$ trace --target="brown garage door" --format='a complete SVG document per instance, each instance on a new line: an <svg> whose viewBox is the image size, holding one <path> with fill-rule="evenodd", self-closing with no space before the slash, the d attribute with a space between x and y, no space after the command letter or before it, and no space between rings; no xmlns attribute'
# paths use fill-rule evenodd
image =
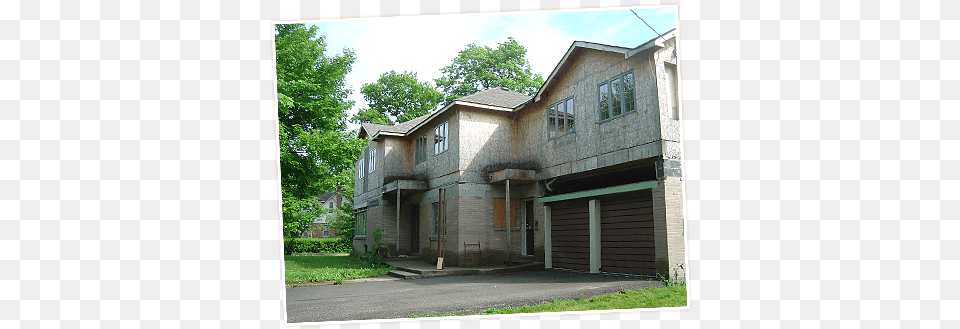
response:
<svg viewBox="0 0 960 329"><path fill-rule="evenodd" d="M589 271L589 205L587 199L578 199L551 203L552 259L553 267L558 268L582 270Z"/></svg>
<svg viewBox="0 0 960 329"><path fill-rule="evenodd" d="M654 231L652 201L652 192L648 190L637 191L604 196L597 199L600 206L601 246L601 257L600 270L604 272L646 275L656 275L655 258Z"/></svg>

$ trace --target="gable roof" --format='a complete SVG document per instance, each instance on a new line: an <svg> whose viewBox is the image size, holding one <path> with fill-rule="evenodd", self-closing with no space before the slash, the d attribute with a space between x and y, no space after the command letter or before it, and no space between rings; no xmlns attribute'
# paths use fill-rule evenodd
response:
<svg viewBox="0 0 960 329"><path fill-rule="evenodd" d="M554 79L562 70L566 69L582 49L591 49L622 54L627 58L655 47L663 48L666 40L676 36L676 29L674 28L634 48L630 48L615 46L583 41L574 41L554 69L546 79L544 83L537 92L533 99L534 102L539 101L546 89L550 86Z"/></svg>
<svg viewBox="0 0 960 329"><path fill-rule="evenodd" d="M461 97L452 101L439 110L396 125L384 125L368 123L362 123L358 138L369 136L374 139L380 135L393 136L406 136L439 115L455 105L459 105L503 111L512 111L532 100L533 97L514 91L504 87L494 87L466 96Z"/></svg>
<svg viewBox="0 0 960 329"><path fill-rule="evenodd" d="M462 97L456 99L456 101L486 105L512 109L524 103L532 98L532 97L509 89L505 87L494 87L474 94Z"/></svg>

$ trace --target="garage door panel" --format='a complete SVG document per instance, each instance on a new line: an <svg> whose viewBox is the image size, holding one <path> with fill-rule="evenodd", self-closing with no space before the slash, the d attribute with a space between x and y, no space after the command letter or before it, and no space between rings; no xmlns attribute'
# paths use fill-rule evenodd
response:
<svg viewBox="0 0 960 329"><path fill-rule="evenodd" d="M627 193L603 197L598 200L600 207L601 250L600 265L603 272L649 275L655 274L655 252L652 198L652 193L648 190L643 191Z"/></svg>
<svg viewBox="0 0 960 329"><path fill-rule="evenodd" d="M553 267L560 268L582 270L589 270L589 210L588 203L584 200L571 200L551 204L551 223L552 257Z"/></svg>

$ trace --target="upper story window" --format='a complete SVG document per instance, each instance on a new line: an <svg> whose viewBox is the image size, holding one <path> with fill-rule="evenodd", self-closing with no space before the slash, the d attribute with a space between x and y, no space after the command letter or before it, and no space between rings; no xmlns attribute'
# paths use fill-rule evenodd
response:
<svg viewBox="0 0 960 329"><path fill-rule="evenodd" d="M673 120L679 120L679 109L678 86L677 66L673 64L664 62L666 74L667 95L666 99L668 103L667 105Z"/></svg>
<svg viewBox="0 0 960 329"><path fill-rule="evenodd" d="M371 173L375 170L376 166L376 154L377 156L376 148L374 148L369 151L368 159L368 172L372 172Z"/></svg>
<svg viewBox="0 0 960 329"><path fill-rule="evenodd" d="M555 138L575 131L575 120L574 101L572 96L555 104L550 105L548 108L548 138Z"/></svg>
<svg viewBox="0 0 960 329"><path fill-rule="evenodd" d="M610 80L600 83L598 87L599 93L599 113L600 121L604 121L628 113L634 112L636 108L634 78L632 70L618 76Z"/></svg>
<svg viewBox="0 0 960 329"><path fill-rule="evenodd" d="M447 143L448 135L448 121L446 121L441 124L435 128L434 133L434 155L444 152L448 149L448 141Z"/></svg>
<svg viewBox="0 0 960 329"><path fill-rule="evenodd" d="M357 163L357 179L362 179L364 176L365 171L364 168L364 157L361 156Z"/></svg>
<svg viewBox="0 0 960 329"><path fill-rule="evenodd" d="M426 160L426 155L427 135L425 134L416 139L415 144L415 163L420 163Z"/></svg>

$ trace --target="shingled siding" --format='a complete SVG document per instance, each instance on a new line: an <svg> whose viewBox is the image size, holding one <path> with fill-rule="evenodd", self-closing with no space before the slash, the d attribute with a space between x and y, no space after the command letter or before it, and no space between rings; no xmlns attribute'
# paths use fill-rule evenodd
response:
<svg viewBox="0 0 960 329"><path fill-rule="evenodd" d="M492 110L463 108L459 111L460 123L459 137L460 145L459 151L460 155L459 171L461 169L461 182L486 183L488 172L483 172L484 168L493 165L500 165L516 161L513 150L516 146L511 131L512 118L506 113Z"/></svg>
<svg viewBox="0 0 960 329"><path fill-rule="evenodd" d="M427 153L426 160L418 164L413 164L411 173L412 177L425 177L429 178L428 185L431 189L448 184L443 180L437 180L435 179L459 172L459 153L457 150L460 146L459 132L460 128L457 112L448 110L446 112L414 131L405 139L409 144L407 152L412 158L415 148L415 140L426 133L427 139ZM448 122L448 150L436 155L433 153L434 141L434 129L444 122Z"/></svg>
<svg viewBox="0 0 960 329"><path fill-rule="evenodd" d="M664 149L661 139L661 102L657 95L658 78L653 77L653 63L663 61L663 51L672 54L672 50L659 49L656 54L645 52L624 60L623 55L583 48L570 67L558 74L548 94L521 112L512 128L516 139L514 151L516 161L539 161L542 167L537 179L543 179L661 155ZM636 112L618 116L600 123L598 108L598 84L632 70L634 74L636 97ZM576 132L551 139L547 139L547 107L571 96L574 96L575 108ZM667 135L678 136L679 123L668 127Z"/></svg>

